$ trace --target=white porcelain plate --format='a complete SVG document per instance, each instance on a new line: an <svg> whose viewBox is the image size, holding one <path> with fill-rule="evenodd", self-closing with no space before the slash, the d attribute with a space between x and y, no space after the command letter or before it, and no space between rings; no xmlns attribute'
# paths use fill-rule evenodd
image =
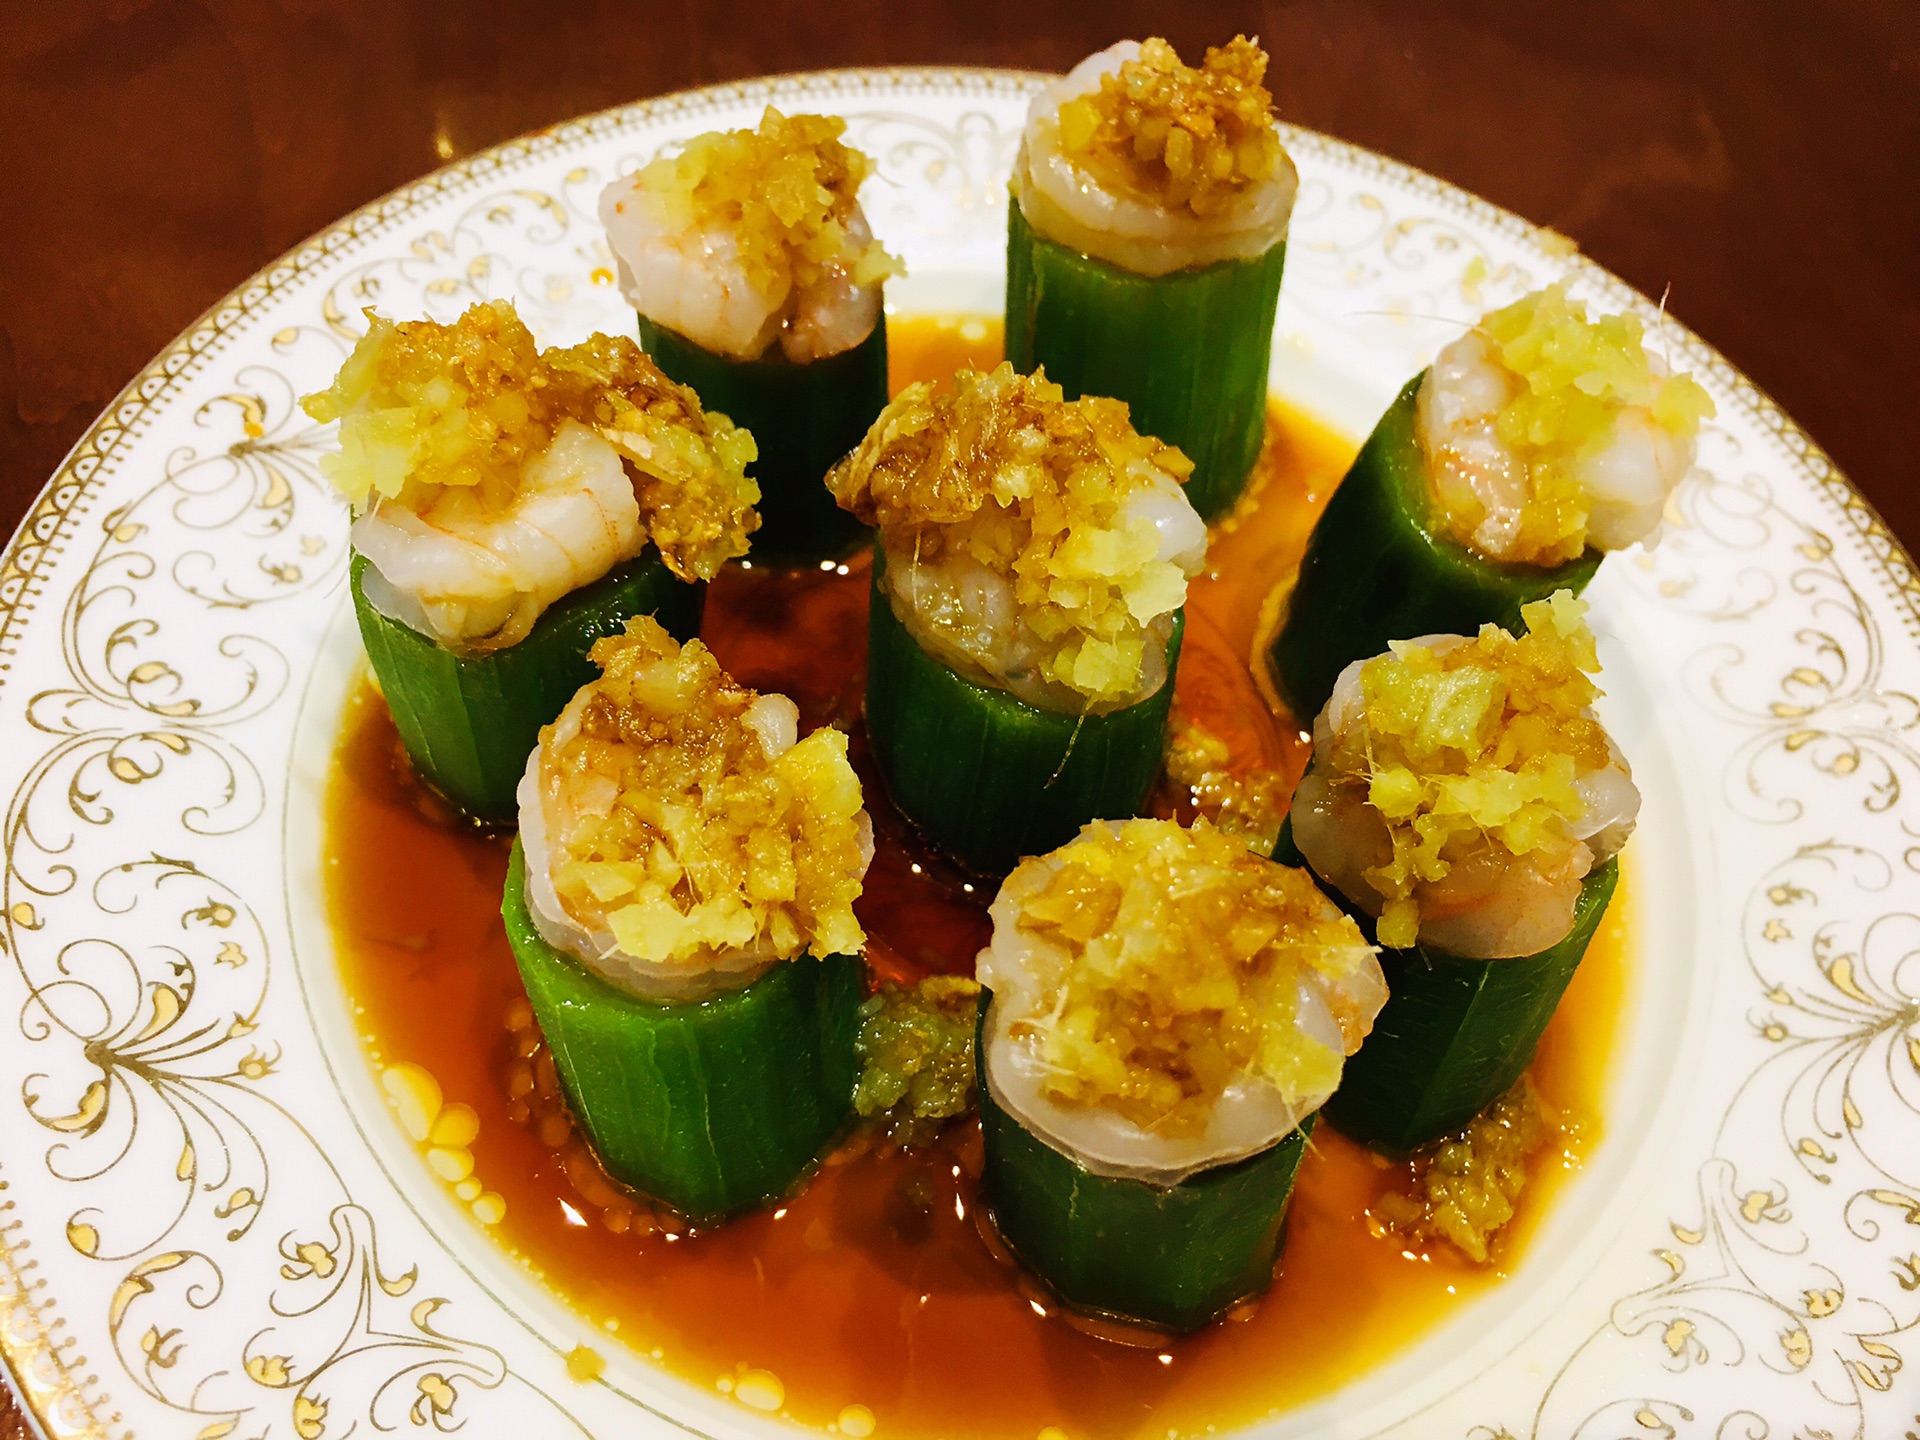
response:
<svg viewBox="0 0 1920 1440"><path fill-rule="evenodd" d="M898 311L998 310L1008 172L1033 75L899 70L801 76L677 95L594 116L449 166L323 232L229 296L152 364L78 445L9 547L0 576L0 794L6 797L0 973L0 1349L50 1436L337 1436L461 1429L469 1436L758 1434L783 1424L608 1343L605 1383L575 1384L564 1367L581 1325L500 1251L405 1137L372 1077L340 989L319 899L320 785L358 657L343 589L347 518L315 470L327 438L293 404L329 378L362 326L361 308L449 319L477 298L509 296L549 344L632 324L610 280L594 205L603 182L679 136L754 121L763 104L841 112L880 168L866 195L875 230L913 272L890 293ZM1657 332L1719 405L1658 549L1611 558L1593 588L1613 725L1648 794L1635 857L1637 959L1603 1139L1511 1277L1390 1363L1262 1429L1271 1436L1891 1438L1920 1429L1920 819L1920 655L1912 564L1809 439L1714 351L1670 322ZM1314 133L1287 133L1302 179L1276 341L1274 387L1357 436L1462 320L1562 274L1602 309L1655 309L1551 235L1431 178Z"/></svg>

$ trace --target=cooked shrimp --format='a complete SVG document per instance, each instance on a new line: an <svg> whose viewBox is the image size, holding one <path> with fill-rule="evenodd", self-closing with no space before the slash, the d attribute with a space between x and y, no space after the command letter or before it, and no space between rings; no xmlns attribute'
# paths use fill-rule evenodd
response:
<svg viewBox="0 0 1920 1440"><path fill-rule="evenodd" d="M1535 955L1568 935L1585 876L1622 847L1634 826L1641 798L1623 758L1608 736L1604 762L1580 769L1574 776L1578 815L1560 822L1548 840L1516 854L1494 833L1476 833L1442 850L1442 859L1412 884L1410 897L1417 909L1419 943L1472 959ZM1396 857L1389 825L1375 805L1369 774L1346 768L1340 760L1368 748L1362 660L1345 668L1314 727L1314 760L1295 793L1290 814L1295 844L1319 877L1370 915L1381 917L1390 899L1377 882ZM1426 636L1408 643L1439 656L1472 643L1464 636Z"/></svg>
<svg viewBox="0 0 1920 1440"><path fill-rule="evenodd" d="M698 137L676 154L661 158L606 187L599 204L623 293L640 314L714 352L742 359L758 358L777 340L785 357L799 364L851 350L872 332L882 312L882 281L899 268L876 243L855 195L870 162L838 141L845 122L818 116L785 117L769 107L758 131L719 132Z"/></svg>
<svg viewBox="0 0 1920 1440"><path fill-rule="evenodd" d="M1500 438L1495 427L1501 410L1518 392L1521 382L1493 356L1491 344L1479 331L1473 329L1438 353L1418 394L1418 429L1444 509L1454 514L1472 514L1476 507L1484 514L1469 535L1473 545L1491 556L1505 556L1515 549L1523 510L1530 496L1527 467Z"/></svg>
<svg viewBox="0 0 1920 1440"><path fill-rule="evenodd" d="M1044 674L1043 662L1053 649L1017 605L1013 582L960 547L948 548L934 561L916 556L904 536L886 539L887 570L882 582L904 626L932 653L959 672L990 681L1031 704L1054 709L1081 709L1086 701ZM1115 528L1125 533L1152 533L1155 559L1172 565L1189 578L1203 568L1208 538L1206 527L1173 477L1144 462L1126 471L1127 482L1137 486L1119 506ZM1165 649L1174 621L1171 611L1147 617L1139 661L1139 679L1125 704L1157 692L1166 677Z"/></svg>
<svg viewBox="0 0 1920 1440"><path fill-rule="evenodd" d="M626 992L662 1003L688 1001L747 984L779 962L771 947L748 934L744 945L717 953L703 966L638 958L621 949L603 913L575 915L558 894L552 876L553 862L584 818L608 813L617 798L618 786L604 774L543 772L542 757L577 737L584 693L563 712L530 758L518 792L520 812L519 837L524 857L528 913L547 943L579 959Z"/></svg>
<svg viewBox="0 0 1920 1440"><path fill-rule="evenodd" d="M902 623L928 651L960 673L1001 684L1016 693L1043 693L1046 682L1038 670L1046 649L1018 611L1012 581L964 551L952 548L931 561L917 556L911 546L897 543L886 547L886 571L881 584Z"/></svg>
<svg viewBox="0 0 1920 1440"><path fill-rule="evenodd" d="M857 278L858 261L842 260L827 268L816 280L798 288L794 297L792 314L780 338L786 358L801 363L841 353L864 341L879 321L883 305L883 289L879 280L863 281ZM874 249L874 240L866 216L856 204L845 223L845 252L847 256L864 256Z"/></svg>
<svg viewBox="0 0 1920 1440"><path fill-rule="evenodd" d="M1174 565L1190 578L1203 568L1208 540L1206 525L1191 504L1183 488L1165 471L1148 464L1138 464L1130 471L1137 485L1120 508L1121 525L1128 528L1144 523L1152 526L1159 542L1155 558Z"/></svg>
<svg viewBox="0 0 1920 1440"><path fill-rule="evenodd" d="M1045 88L1032 102L1013 181L1018 203L1037 232L1056 242L1147 276L1262 254L1285 237L1298 182L1295 166L1277 144L1257 147L1262 158L1233 199L1204 213L1120 182L1115 175L1094 173L1084 162L1084 150L1062 134L1062 107L1099 95L1108 77L1119 77L1129 62L1141 62L1145 46L1125 40L1085 59L1066 76ZM1189 77L1201 72L1181 65L1163 41L1149 41L1158 69L1177 67ZM1172 132L1161 124L1162 138Z"/></svg>
<svg viewBox="0 0 1920 1440"><path fill-rule="evenodd" d="M677 232L651 217L644 206L609 189L601 205L623 292L636 310L714 352L744 358L758 357L777 339L785 356L798 364L840 353L862 342L877 324L883 306L880 283L858 284L846 266L831 267L810 285L794 286L786 276L753 273L740 257L735 237L723 223ZM846 229L858 249L872 240L864 216L856 214Z"/></svg>
<svg viewBox="0 0 1920 1440"><path fill-rule="evenodd" d="M1648 407L1632 407L1617 417L1611 441L1595 454L1582 458L1575 471L1585 486L1591 505L1588 527L1588 543L1603 551L1620 549L1653 536L1660 524L1667 498L1694 465L1695 438L1676 436L1657 422ZM1664 368L1654 359L1655 374L1664 374Z"/></svg>
<svg viewBox="0 0 1920 1440"><path fill-rule="evenodd" d="M626 992L662 1002L688 1000L742 986L812 943L857 950L863 939L849 909L874 850L872 827L838 732L823 731L798 739L798 708L787 696L747 692L724 675L697 641L681 648L645 616L595 648L595 662L607 664L611 650L643 648L638 683L610 689L604 679L585 686L541 737L518 788L528 912L544 938ZM638 903L647 912L638 928L652 946L623 943L620 910ZM598 697L609 697L620 717L589 711ZM612 826L617 808L626 827Z"/></svg>
<svg viewBox="0 0 1920 1440"><path fill-rule="evenodd" d="M1588 320L1585 307L1556 285L1494 313L1438 353L1418 393L1417 427L1443 529L1489 558L1506 563L1553 565L1572 559L1588 546L1604 551L1623 548L1656 533L1667 498L1692 467L1698 422L1713 413L1712 403L1689 377L1671 375L1663 360L1645 350L1638 321L1628 316Z"/></svg>
<svg viewBox="0 0 1920 1440"><path fill-rule="evenodd" d="M548 447L523 466L521 484L503 508L481 504L475 487L432 489L416 511L391 501L378 503L353 523L352 548L370 563L362 589L376 609L454 649L498 649L519 642L549 605L642 551L646 538L634 489L616 449L585 425L569 420L560 425Z"/></svg>
<svg viewBox="0 0 1920 1440"><path fill-rule="evenodd" d="M1548 854L1516 856L1496 846L1456 857L1443 878L1413 887L1420 914L1419 942L1450 954L1481 959L1534 955L1562 939L1571 929L1582 882L1596 860L1589 846L1575 842ZM1360 787L1335 782L1311 769L1297 787L1291 812L1295 842L1320 878L1376 919L1387 903L1368 875L1392 858L1387 829Z"/></svg>
<svg viewBox="0 0 1920 1440"><path fill-rule="evenodd" d="M1094 822L1065 848L1023 862L1004 882L991 908L993 936L977 962L977 978L993 995L983 1032L984 1073L995 1102L1024 1126L1096 1173L1172 1185L1201 1170L1268 1149L1322 1103L1337 1081L1342 1058L1356 1051L1388 995L1383 976L1355 927L1304 876L1262 860L1203 824L1188 832L1168 821ZM1069 1095L1046 1041L1064 1028L1080 1041L1114 1025L1124 1032L1128 991L1102 993L1107 979L1131 969L1135 985L1169 987L1150 1006L1161 1025L1183 1010L1204 1036L1266 1034L1259 1055L1287 1054L1287 1080L1277 1080L1246 1059L1223 1076L1220 1054L1159 1057L1184 1075L1209 1076L1177 1112L1152 1118L1130 1113L1122 1098L1146 1087L1108 1074L1094 1081L1094 1094ZM1114 924L1127 936L1082 940L1034 918L1047 912L1044 897L1077 850L1104 849L1113 857L1090 872L1111 884L1069 879L1078 909L1120 904ZM1271 948L1245 970L1210 921L1231 915L1244 922L1250 905L1278 931ZM1167 873L1130 869L1129 860L1157 849L1177 868L1178 900L1163 886ZM1114 1037L1127 1066L1151 1074L1156 1063L1124 1035ZM1145 947L1129 960L1118 953L1127 945Z"/></svg>
<svg viewBox="0 0 1920 1440"><path fill-rule="evenodd" d="M600 208L622 291L634 308L659 324L682 334L711 351L754 358L762 353L778 331L789 288L778 276L766 276L760 285L746 271L730 228L719 224L681 231L651 216L640 200L643 190L638 174L617 182L603 194Z"/></svg>
<svg viewBox="0 0 1920 1440"><path fill-rule="evenodd" d="M633 340L596 334L575 347L542 350L508 301L474 304L451 325L425 320L394 323L368 311L368 329L327 389L301 399L314 420L338 423L339 448L321 458L322 471L354 508L353 549L370 563L361 588L375 608L455 652L487 653L523 640L547 607L654 545L667 569L682 581L708 580L726 560L746 552L758 491L744 469L755 457L751 436L721 416L703 413L694 392L668 380Z"/></svg>
<svg viewBox="0 0 1920 1440"><path fill-rule="evenodd" d="M887 563L880 582L898 619L926 649L954 668L1056 713L1099 714L1139 702L1165 683L1164 649L1191 577L1204 563L1206 531L1181 487L1193 466L1178 449L1135 431L1121 402L1092 395L1071 401L1041 372L1021 376L1005 361L987 374L964 369L939 391L926 381L909 386L887 404L861 444L827 475L826 486L842 506L879 529Z"/></svg>

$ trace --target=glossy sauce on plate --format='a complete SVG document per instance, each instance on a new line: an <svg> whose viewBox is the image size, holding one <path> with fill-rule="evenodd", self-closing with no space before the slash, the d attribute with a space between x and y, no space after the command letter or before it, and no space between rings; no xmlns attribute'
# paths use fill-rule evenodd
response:
<svg viewBox="0 0 1920 1440"><path fill-rule="evenodd" d="M1051 1426L1069 1437L1184 1434L1249 1421L1325 1393L1393 1354L1501 1281L1442 1245L1413 1250L1368 1226L1367 1207L1405 1174L1321 1126L1299 1176L1279 1278L1267 1296L1199 1335L1171 1343L1120 1343L1079 1329L983 1235L976 1212L977 1128L956 1125L928 1152L837 1156L789 1203L696 1235L670 1235L614 1191L564 1124L527 1113L530 1038L517 975L498 915L508 842L457 826L410 778L382 701L364 684L350 704L327 796L328 899L342 974L372 1064L423 1066L446 1098L478 1113L473 1180L505 1203L492 1235L580 1315L579 1343L602 1352L626 1344L690 1381L808 1425L882 1436L972 1435L1030 1440ZM902 980L935 970L971 973L992 891L941 864L894 815L866 759L859 721L868 578L864 561L797 575L731 569L711 588L703 638L742 682L794 697L805 729L833 721L849 731L880 841L859 910L877 973ZM1306 415L1275 406L1255 502L1213 540L1207 575L1192 584L1175 712L1198 716L1232 748L1234 765L1296 773L1306 759L1301 735L1274 723L1249 673L1263 601L1296 564L1310 524L1356 448ZM1575 1123L1575 1139L1540 1156L1499 1256L1511 1265L1598 1127L1609 1049L1627 978L1625 885L1543 1043L1533 1074L1544 1101ZM997 322L890 320L894 385L997 359Z"/></svg>

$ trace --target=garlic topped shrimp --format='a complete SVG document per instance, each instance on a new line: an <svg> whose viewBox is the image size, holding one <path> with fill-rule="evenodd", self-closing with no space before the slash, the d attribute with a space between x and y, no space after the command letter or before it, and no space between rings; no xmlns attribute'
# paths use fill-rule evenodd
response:
<svg viewBox="0 0 1920 1440"><path fill-rule="evenodd" d="M1191 467L1181 452L1132 430L1124 404L1092 396L1071 403L1043 374L1020 376L1005 362L989 374L963 370L942 392L925 383L908 387L887 406L860 447L828 476L828 487L845 507L880 529L885 562L879 585L900 621L925 650L959 673L985 681L1040 709L1097 715L1156 694L1166 678L1166 647L1189 580L1204 564L1207 531L1180 489Z"/></svg>
<svg viewBox="0 0 1920 1440"><path fill-rule="evenodd" d="M740 359L758 358L776 342L787 359L801 364L850 350L868 336L881 316L882 281L902 268L874 239L856 195L872 164L864 155L840 142L847 122L834 116L784 115L768 106L757 130L704 133L607 186L599 204L623 292L641 315L715 353Z"/></svg>
<svg viewBox="0 0 1920 1440"><path fill-rule="evenodd" d="M1437 355L1418 393L1418 436L1428 458L1434 507L1441 526L1459 542L1498 562L1552 567L1576 558L1588 547L1611 551L1648 538L1657 529L1667 497L1691 468L1699 422L1715 413L1711 399L1691 377L1670 374L1664 362L1645 348L1640 320L1628 315L1588 319L1585 305L1557 284L1491 314Z"/></svg>
<svg viewBox="0 0 1920 1440"><path fill-rule="evenodd" d="M785 696L757 694L733 681L698 640L679 645L648 615L629 621L623 634L597 640L589 656L603 670L542 733L519 788L519 816L529 914L544 939L631 995L664 1002L688 1000L746 985L776 964L800 955L858 954L865 938L851 908L873 853L873 834L842 732L825 727L799 739L797 706Z"/></svg>
<svg viewBox="0 0 1920 1440"><path fill-rule="evenodd" d="M752 437L719 415L705 415L693 393L665 379L632 341L598 335L570 349L540 350L509 303L476 304L450 326L424 320L396 324L369 313L369 327L329 389L303 399L314 419L339 422L339 452L322 457L322 470L355 508L352 548L369 563L362 590L375 609L459 653L486 653L518 644L550 605L656 544L668 568L682 580L709 578L726 559L744 553L758 493L743 471L754 455Z"/></svg>
<svg viewBox="0 0 1920 1440"><path fill-rule="evenodd" d="M1633 828L1641 800L1624 759L1593 713L1597 661L1582 602L1564 590L1522 609L1528 632L1518 639L1490 624L1477 637L1435 636L1394 643L1389 653L1348 665L1315 723L1313 760L1293 799L1293 841L1318 876L1378 921L1379 941L1395 949L1421 944L1458 957L1481 960L1534 955L1558 943L1571 932L1582 887L1590 871L1621 849Z"/></svg>
<svg viewBox="0 0 1920 1440"><path fill-rule="evenodd" d="M521 486L503 506L487 507L472 491L442 490L418 510L396 503L380 504L356 520L350 533L353 549L370 563L362 588L375 609L448 645L473 640L507 646L523 636L546 605L638 554L645 541L638 505L616 450L587 427L570 420L562 422L552 441L523 467Z"/></svg>
<svg viewBox="0 0 1920 1440"><path fill-rule="evenodd" d="M1263 79L1268 57L1243 35L1226 46L1209 49L1201 66L1186 66L1166 40L1123 41L1086 59L1033 100L1013 180L1016 201L1037 234L1145 277L1260 255L1285 238L1297 186L1297 172L1280 144Z"/></svg>
<svg viewBox="0 0 1920 1440"><path fill-rule="evenodd" d="M1306 872L1273 863L1201 820L1188 830L1169 820L1095 821L1061 849L1024 861L1004 882L991 908L994 934L977 961L977 979L993 996L982 1032L983 1074L995 1103L1032 1133L1095 1174L1168 1185L1272 1147L1327 1099L1388 996L1384 977L1359 928L1320 892Z"/></svg>

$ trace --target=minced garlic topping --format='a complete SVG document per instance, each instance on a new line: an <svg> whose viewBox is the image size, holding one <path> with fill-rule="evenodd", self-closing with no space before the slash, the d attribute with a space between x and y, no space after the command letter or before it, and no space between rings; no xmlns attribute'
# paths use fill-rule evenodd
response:
<svg viewBox="0 0 1920 1440"><path fill-rule="evenodd" d="M1063 1104L1104 1106L1159 1134L1191 1134L1205 1129L1217 1100L1237 1080L1265 1080L1290 1099L1332 1093L1343 1065L1343 1050L1306 1033L1296 1024L1301 984L1317 975L1337 983L1371 958L1359 928L1319 891L1308 874L1255 855L1202 820L1187 830L1170 821L1139 819L1114 827L1090 827L1069 845L1020 867L1058 865L1043 889L1023 905L1019 928L1065 948L1073 958L1045 1017L1015 1021L1014 1032L1037 1032L1046 1093Z"/></svg>
<svg viewBox="0 0 1920 1440"><path fill-rule="evenodd" d="M1618 315L1589 319L1585 302L1570 297L1564 284L1555 284L1485 316L1478 327L1511 392L1494 417L1493 430L1522 474L1525 490L1516 528L1494 559L1550 567L1577 558L1587 546L1594 499L1584 470L1614 443L1622 412L1638 408L1671 439L1689 443L1716 408L1704 389L1689 376L1655 374L1644 344L1644 327L1636 316ZM1465 473L1444 463L1431 466L1436 508L1443 527L1462 543L1471 545L1488 509Z"/></svg>
<svg viewBox="0 0 1920 1440"><path fill-rule="evenodd" d="M1457 861L1491 843L1512 855L1569 850L1581 844L1567 829L1587 808L1575 782L1580 773L1609 765L1609 739L1590 708L1600 691L1589 677L1599 669L1592 636L1584 620L1586 605L1565 590L1524 607L1521 613L1529 632L1518 639L1490 624L1475 639L1443 651L1404 641L1360 668L1364 712L1334 738L1329 757L1335 774L1365 785L1369 802L1385 823L1392 843L1391 860L1364 873L1386 901L1377 929L1381 945L1405 949L1416 941L1420 917L1414 887L1443 879Z"/></svg>
<svg viewBox="0 0 1920 1440"><path fill-rule="evenodd" d="M1274 124L1271 96L1262 84L1269 58L1256 42L1239 35L1228 46L1208 48L1201 67L1186 66L1166 39L1151 38L1094 92L1065 102L1058 113L1060 151L1110 192L1149 200L1168 209L1185 208L1203 219L1226 209L1250 185L1272 178L1285 162Z"/></svg>
<svg viewBox="0 0 1920 1440"><path fill-rule="evenodd" d="M1264 855L1272 853L1287 813L1291 782L1281 771L1236 763L1231 747L1203 723L1184 714L1177 700L1163 764L1167 780L1182 788L1194 809L1222 832L1239 838L1248 848Z"/></svg>
<svg viewBox="0 0 1920 1440"><path fill-rule="evenodd" d="M1453 1136L1421 1149L1409 1162L1409 1192L1389 1191L1369 1210L1370 1229L1382 1236L1389 1232L1415 1242L1449 1241L1477 1265L1490 1262L1498 1237L1515 1216L1533 1157L1550 1144L1564 1142L1568 1127L1541 1099L1530 1077L1524 1075L1517 1084Z"/></svg>
<svg viewBox="0 0 1920 1440"><path fill-rule="evenodd" d="M303 398L303 409L318 422L339 421L339 452L321 457L322 471L357 511L392 503L454 530L507 512L517 492L523 467L544 452L563 423L572 419L592 428L619 451L632 477L646 533L681 579L710 579L726 560L745 554L760 492L743 468L757 456L752 436L720 414L704 413L694 392L667 379L630 338L596 335L574 347L541 350L509 302L475 304L450 326L428 320L394 323L368 312L369 327L327 390Z"/></svg>
<svg viewBox="0 0 1920 1440"><path fill-rule="evenodd" d="M797 295L834 271L845 272L855 285L870 285L905 272L901 263L873 239L856 239L847 229L856 209L858 189L874 168L867 155L840 142L847 125L843 118L804 114L788 117L769 105L757 130L716 131L694 137L676 152L656 158L639 172L638 204L668 233L689 233L717 223L733 241L749 279L763 292Z"/></svg>
<svg viewBox="0 0 1920 1440"><path fill-rule="evenodd" d="M556 785L571 819L552 836L551 878L562 903L582 923L603 922L625 954L642 961L695 963L714 955L760 948L773 958L859 952L865 936L852 911L868 856L860 783L848 761L846 735L824 727L770 758L760 696L730 679L699 640L680 645L649 615L629 620L624 634L597 640L589 655L604 673L587 687L576 734L555 745L553 726L543 733L545 783Z"/></svg>
<svg viewBox="0 0 1920 1440"><path fill-rule="evenodd" d="M1150 517L1127 513L1127 503L1155 484L1184 483L1193 465L1179 450L1134 431L1123 402L1091 396L1071 402L1041 373L1023 377L1004 362L989 374L964 369L941 391L924 382L910 386L888 404L858 448L826 477L841 505L881 530L890 556L909 555L914 564L936 565L953 553L1011 581L1013 603L1041 647L1035 664L1042 677L1094 705L1132 703L1147 671L1145 660L1153 625L1184 604L1187 574L1160 554L1160 536ZM955 648L966 648L968 627L958 615L952 621ZM912 583L892 561L887 583L901 588Z"/></svg>

